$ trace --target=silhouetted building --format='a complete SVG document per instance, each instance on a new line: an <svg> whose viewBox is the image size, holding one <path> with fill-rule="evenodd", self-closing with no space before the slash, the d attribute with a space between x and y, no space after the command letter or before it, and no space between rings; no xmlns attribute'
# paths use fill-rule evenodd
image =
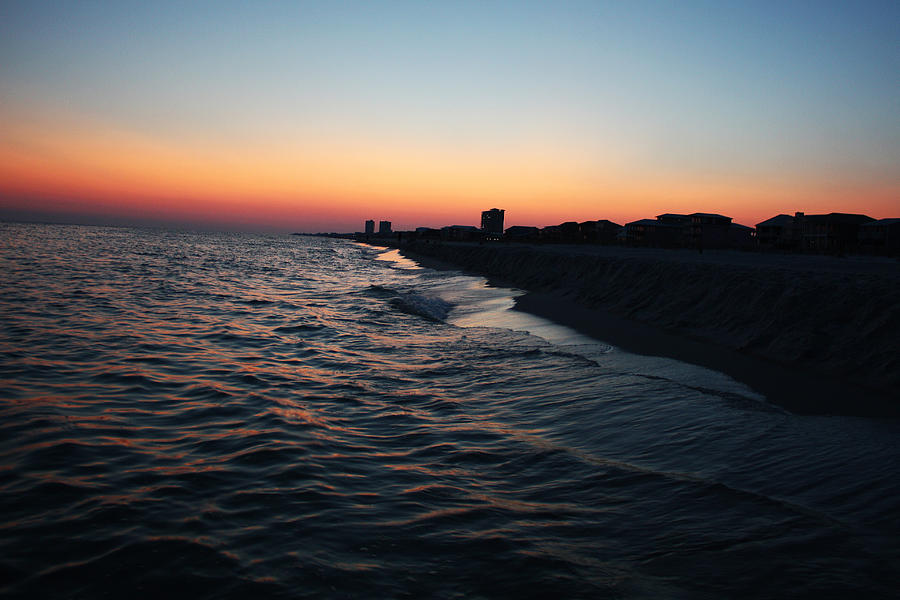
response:
<svg viewBox="0 0 900 600"><path fill-rule="evenodd" d="M481 213L481 230L485 238L498 240L503 236L504 209L493 208Z"/></svg>
<svg viewBox="0 0 900 600"><path fill-rule="evenodd" d="M707 213L694 213L690 216L690 227L686 241L696 248L724 248L730 245L729 233L732 219L723 215Z"/></svg>
<svg viewBox="0 0 900 600"><path fill-rule="evenodd" d="M365 223L365 233L368 234L373 234L375 229L375 224L374 220L366 220Z"/></svg>
<svg viewBox="0 0 900 600"><path fill-rule="evenodd" d="M683 231L686 222L664 222L658 219L643 219L625 224L625 242L629 245L641 246L672 247L680 245L684 237Z"/></svg>
<svg viewBox="0 0 900 600"><path fill-rule="evenodd" d="M622 230L622 226L604 219L595 221L586 221L579 224L579 234L580 240L589 243L594 243L609 244L615 242L617 234Z"/></svg>
<svg viewBox="0 0 900 600"><path fill-rule="evenodd" d="M872 253L894 255L900 254L900 218L886 218L859 225L859 238L860 250Z"/></svg>
<svg viewBox="0 0 900 600"><path fill-rule="evenodd" d="M392 225L390 221L380 221L379 226L378 235L390 235L392 232L391 225Z"/></svg>
<svg viewBox="0 0 900 600"><path fill-rule="evenodd" d="M540 230L536 227L526 226L511 226L505 230L505 237L512 241L537 241L538 239Z"/></svg>
<svg viewBox="0 0 900 600"><path fill-rule="evenodd" d="M692 216L687 214L669 213L666 213L656 216L656 221L664 227L651 228L652 234L656 239L651 245L670 247L683 246L687 246L692 244Z"/></svg>
<svg viewBox="0 0 900 600"><path fill-rule="evenodd" d="M561 238L560 227L558 226L547 226L540 228L539 235L539 240L543 242L551 242L549 243L559 242Z"/></svg>
<svg viewBox="0 0 900 600"><path fill-rule="evenodd" d="M560 236L559 241L563 243L573 243L579 241L579 223L572 221L570 222L565 222L560 224L558 229Z"/></svg>
<svg viewBox="0 0 900 600"><path fill-rule="evenodd" d="M577 222L572 221L562 223L558 225L545 227L540 230L539 240L550 243L575 243L581 241L579 226Z"/></svg>
<svg viewBox="0 0 900 600"><path fill-rule="evenodd" d="M861 225L874 221L871 217L859 214L835 213L830 213L823 215L807 215L802 218L802 246L804 250L818 252L841 253L858 249L859 231Z"/></svg>
<svg viewBox="0 0 900 600"><path fill-rule="evenodd" d="M656 216L656 220L661 223L669 225L676 225L685 226L690 224L692 220L691 215L671 213L664 213Z"/></svg>
<svg viewBox="0 0 900 600"><path fill-rule="evenodd" d="M441 239L441 231L438 229L427 227L417 227L415 231L410 233L409 239L426 240L437 240Z"/></svg>
<svg viewBox="0 0 900 600"><path fill-rule="evenodd" d="M799 250L801 235L800 223L803 215L801 211L792 216L785 214L780 214L756 225L756 238L758 246L762 249L777 250Z"/></svg>
<svg viewBox="0 0 900 600"><path fill-rule="evenodd" d="M597 221L586 221L578 224L578 236L580 242L594 242L596 237L597 227Z"/></svg>
<svg viewBox="0 0 900 600"><path fill-rule="evenodd" d="M441 227L441 238L446 240L455 241L473 241L481 238L481 230L478 228L473 226L459 225L454 225L450 226Z"/></svg>
<svg viewBox="0 0 900 600"><path fill-rule="evenodd" d="M735 223L731 223L728 228L727 241L726 247L736 249L747 250L752 249L755 245L755 240L756 232L754 228Z"/></svg>

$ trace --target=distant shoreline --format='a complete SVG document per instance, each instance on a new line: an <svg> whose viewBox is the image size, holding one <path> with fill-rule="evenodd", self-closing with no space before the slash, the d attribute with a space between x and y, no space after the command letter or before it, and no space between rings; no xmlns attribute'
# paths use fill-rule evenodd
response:
<svg viewBox="0 0 900 600"><path fill-rule="evenodd" d="M535 314L635 353L670 357L723 372L765 395L770 401L797 413L900 417L900 263L888 259L862 260L724 252L644 251L612 247L551 246L416 242L399 246L403 252L429 266L459 268L488 277L496 284L524 289L530 293L518 298L516 309Z"/></svg>

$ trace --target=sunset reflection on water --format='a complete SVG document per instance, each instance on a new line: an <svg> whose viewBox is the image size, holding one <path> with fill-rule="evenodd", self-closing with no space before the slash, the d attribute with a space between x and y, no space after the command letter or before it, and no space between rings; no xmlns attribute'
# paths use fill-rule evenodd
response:
<svg viewBox="0 0 900 600"><path fill-rule="evenodd" d="M2 224L1 316L0 489L2 594L13 597L126 595L136 588L161 595L212 597L290 597L301 588L311 595L570 597L621 595L738 597L747 589L771 596L843 593L878 597L893 588L898 485L884 465L896 462L896 422L797 416L774 410L726 376L667 359L636 356L508 308L518 293L454 271L413 268L380 249L326 239L63 226ZM698 584L692 566L709 563L712 574ZM830 565L827 581L808 577L824 563Z"/></svg>

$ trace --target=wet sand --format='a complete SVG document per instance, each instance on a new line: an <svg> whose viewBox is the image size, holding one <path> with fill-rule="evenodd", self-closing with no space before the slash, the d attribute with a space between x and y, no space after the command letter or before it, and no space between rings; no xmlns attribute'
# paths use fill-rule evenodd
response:
<svg viewBox="0 0 900 600"><path fill-rule="evenodd" d="M886 395L877 390L860 388L860 386L839 378L824 377L806 370L779 364L708 342L670 333L654 326L617 316L605 311L586 307L567 298L545 293L528 293L516 299L516 310L524 311L572 328L584 334L632 353L671 358L722 372L766 397L768 401L797 414L834 414L864 416L900 416L900 407Z"/></svg>

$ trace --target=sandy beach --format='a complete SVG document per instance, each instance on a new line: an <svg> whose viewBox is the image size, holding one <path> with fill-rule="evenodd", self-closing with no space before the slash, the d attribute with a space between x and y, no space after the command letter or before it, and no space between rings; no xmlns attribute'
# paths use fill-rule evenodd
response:
<svg viewBox="0 0 900 600"><path fill-rule="evenodd" d="M552 320L632 352L670 357L722 371L765 395L771 401L798 413L872 415L900 415L900 263L893 259L765 254L721 251L704 252L597 246L545 246L509 244L417 243L404 246L402 251L433 266L449 265L486 276L496 283L530 291L518 299L517 308Z"/></svg>

